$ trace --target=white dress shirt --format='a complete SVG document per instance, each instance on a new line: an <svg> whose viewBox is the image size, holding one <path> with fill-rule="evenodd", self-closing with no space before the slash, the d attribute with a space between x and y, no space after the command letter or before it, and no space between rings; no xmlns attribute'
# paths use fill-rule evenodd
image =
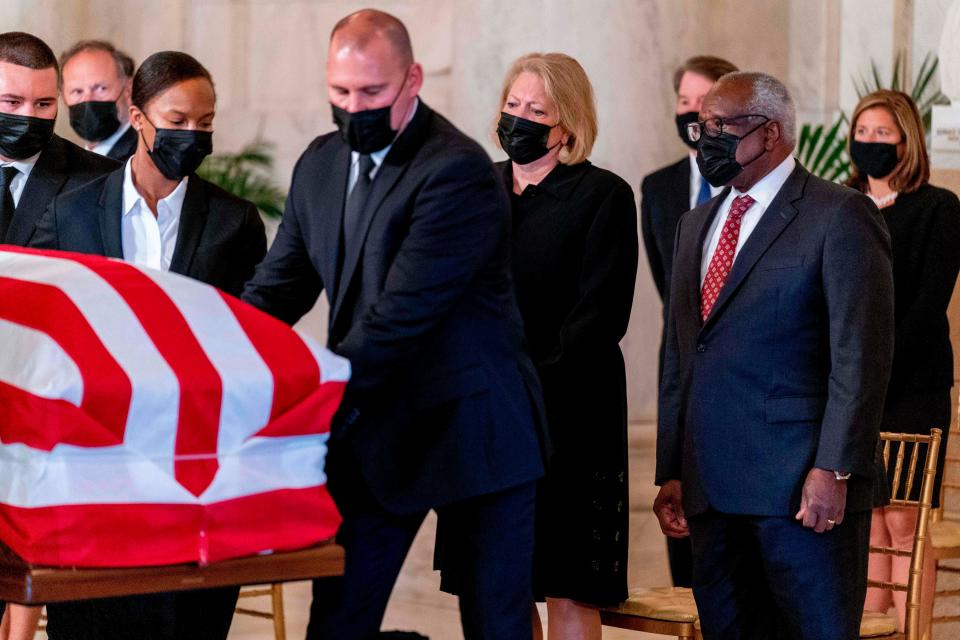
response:
<svg viewBox="0 0 960 640"><path fill-rule="evenodd" d="M39 153L24 160L9 161L0 163L0 166L12 166L18 170L18 173L12 178L10 188L11 193L15 207L19 205L20 198L22 194L30 174L36 162L41 154Z"/></svg>
<svg viewBox="0 0 960 640"><path fill-rule="evenodd" d="M690 166L690 180L689 197L690 209L696 208L699 194L703 178L696 160L697 155L695 151L689 154ZM711 184L710 189L711 198L716 196L722 191L723 187L713 187Z"/></svg>
<svg viewBox="0 0 960 640"><path fill-rule="evenodd" d="M165 271L169 270L178 237L179 224L189 177L184 177L173 191L157 203L157 216L153 214L146 202L137 190L132 179L131 159L126 162L124 174L121 227L122 248L124 260L135 264Z"/></svg>
<svg viewBox="0 0 960 640"><path fill-rule="evenodd" d="M384 159L392 147L393 142L382 149L369 154L374 163L369 176L371 180L376 176ZM351 164L349 177L347 195L351 192L356 183L358 178L360 153L356 151L351 151ZM419 104L419 98L414 98L414 105L403 124L401 130L413 119Z"/></svg>
<svg viewBox="0 0 960 640"><path fill-rule="evenodd" d="M741 221L739 237L735 252L734 261L766 210L780 190L795 167L795 159L789 156L745 193L733 188L725 199L721 202L719 210L713 221L707 234L702 254L700 281L702 286L714 252L718 244L723 227L734 199L742 195L750 195L756 201L746 212Z"/></svg>
<svg viewBox="0 0 960 640"><path fill-rule="evenodd" d="M125 133L131 126L129 122L126 123L121 123L116 132L107 138L99 142L89 149L91 151L105 157L116 143Z"/></svg>

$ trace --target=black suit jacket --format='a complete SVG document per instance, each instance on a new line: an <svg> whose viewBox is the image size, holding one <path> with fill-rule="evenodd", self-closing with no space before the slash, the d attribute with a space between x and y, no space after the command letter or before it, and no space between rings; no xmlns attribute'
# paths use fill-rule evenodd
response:
<svg viewBox="0 0 960 640"><path fill-rule="evenodd" d="M39 157L30 173L21 195L4 243L25 247L30 241L38 221L56 196L82 185L117 168L117 162L90 152L58 136L54 135Z"/></svg>
<svg viewBox="0 0 960 640"><path fill-rule="evenodd" d="M666 304L669 294L669 286L673 268L673 253L676 228L681 216L690 209L690 162L687 156L680 161L662 168L645 177L641 185L641 229L649 266L662 301Z"/></svg>
<svg viewBox="0 0 960 640"><path fill-rule="evenodd" d="M331 349L349 359L353 370L340 420L335 423L327 469L337 468L337 456L353 456L372 497L390 512L412 512L525 483L543 474L539 433L540 390L533 367L522 346L522 327L510 279L509 199L488 157L478 145L421 102L411 122L394 143L374 179L363 215L361 241L340 256L341 223L352 153L337 133L315 139L297 162L283 220L269 254L244 292L243 299L287 322L293 323L311 308L324 288L331 302L328 339ZM329 485L340 502L346 497L332 472Z"/></svg>
<svg viewBox="0 0 960 640"><path fill-rule="evenodd" d="M133 155L136 150L138 141L138 135L135 129L131 125L110 149L105 156L117 161L123 163Z"/></svg>
<svg viewBox="0 0 960 640"><path fill-rule="evenodd" d="M255 206L196 176L190 176L181 213L177 241L170 270L217 287L235 296L239 296L245 283L252 275L256 265L266 253L266 241L264 227ZM124 171L122 167L109 174L55 199L39 223L29 246L122 258L121 225Z"/></svg>
<svg viewBox="0 0 960 640"><path fill-rule="evenodd" d="M688 213L679 222L664 367L658 414L657 483L681 478L685 510L693 516L711 506L724 513L791 517L797 512L802 485L811 467L853 472L848 489L847 510L866 510L872 506L873 458L892 358L893 336L893 293L890 238L880 213L864 194L814 177L798 164L743 246L705 324L700 321L700 268L703 242L727 191Z"/></svg>

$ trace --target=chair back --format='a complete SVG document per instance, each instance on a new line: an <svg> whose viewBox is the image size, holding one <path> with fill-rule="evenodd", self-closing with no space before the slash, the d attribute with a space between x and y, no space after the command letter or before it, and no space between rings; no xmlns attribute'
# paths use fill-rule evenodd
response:
<svg viewBox="0 0 960 640"><path fill-rule="evenodd" d="M933 428L928 435L884 432L880 434L883 450L884 468L893 470L888 478L890 489L890 506L916 510L917 522L912 549L901 549L890 547L870 546L870 553L910 558L910 569L907 583L868 580L868 586L894 591L907 592L905 630L906 640L920 639L920 596L922 580L923 554L931 518L933 486L938 464L938 455L942 431ZM919 499L910 499L915 487L919 483Z"/></svg>

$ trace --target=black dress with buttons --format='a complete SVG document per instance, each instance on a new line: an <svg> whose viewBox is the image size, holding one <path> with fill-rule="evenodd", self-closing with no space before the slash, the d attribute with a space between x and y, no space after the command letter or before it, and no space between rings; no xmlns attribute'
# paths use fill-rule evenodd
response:
<svg viewBox="0 0 960 640"><path fill-rule="evenodd" d="M546 477L538 486L535 588L538 599L546 597L565 598L601 606L619 603L626 597L628 527L627 418L625 366L619 344L626 330L632 305L638 257L637 216L633 191L623 179L586 161L575 165L560 164L537 185L528 185L521 195L513 194L513 273L528 346L541 378L554 451ZM512 193L512 163L499 164L507 189Z"/></svg>

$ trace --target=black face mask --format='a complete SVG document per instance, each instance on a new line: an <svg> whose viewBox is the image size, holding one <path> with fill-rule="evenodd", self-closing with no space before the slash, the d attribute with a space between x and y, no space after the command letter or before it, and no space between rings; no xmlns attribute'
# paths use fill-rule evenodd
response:
<svg viewBox="0 0 960 640"><path fill-rule="evenodd" d="M675 115L675 120L679 137L689 148L696 150L698 146L696 142L690 140L687 130L687 125L697 122L699 114L695 111L692 111Z"/></svg>
<svg viewBox="0 0 960 640"><path fill-rule="evenodd" d="M53 135L55 120L14 114L0 113L0 155L15 160L21 160L29 158L41 152L50 141Z"/></svg>
<svg viewBox="0 0 960 640"><path fill-rule="evenodd" d="M897 144L877 142L869 143L852 140L850 148L851 159L859 170L867 175L876 179L880 179L890 175L898 163L897 150Z"/></svg>
<svg viewBox="0 0 960 640"><path fill-rule="evenodd" d="M553 127L509 114L502 112L497 129L497 134L502 148L513 162L519 165L526 165L541 158L554 148L563 142L558 143L552 147L547 146L548 137Z"/></svg>
<svg viewBox="0 0 960 640"><path fill-rule="evenodd" d="M391 103L385 107L354 112L352 113L331 103L333 119L344 140L352 150L365 155L381 150L393 142L399 132L391 128L391 117L392 109L399 98L406 83L407 74L405 74L401 88Z"/></svg>
<svg viewBox="0 0 960 640"><path fill-rule="evenodd" d="M112 101L86 101L69 106L70 125L82 139L91 142L99 142L107 138L117 131L120 125L116 103Z"/></svg>
<svg viewBox="0 0 960 640"><path fill-rule="evenodd" d="M212 132L208 131L173 129L161 129L154 126L155 132L155 138L152 150L148 148L147 153L159 171L167 178L171 180L179 180L186 176L193 174L199 167L205 157L212 153Z"/></svg>
<svg viewBox="0 0 960 640"><path fill-rule="evenodd" d="M750 164L766 153L766 148L742 166L736 159L736 152L740 141L765 125L765 121L741 136L724 132L716 137L711 137L703 133L698 142L697 164L702 176L714 187L721 187L726 185L744 170L745 166Z"/></svg>

